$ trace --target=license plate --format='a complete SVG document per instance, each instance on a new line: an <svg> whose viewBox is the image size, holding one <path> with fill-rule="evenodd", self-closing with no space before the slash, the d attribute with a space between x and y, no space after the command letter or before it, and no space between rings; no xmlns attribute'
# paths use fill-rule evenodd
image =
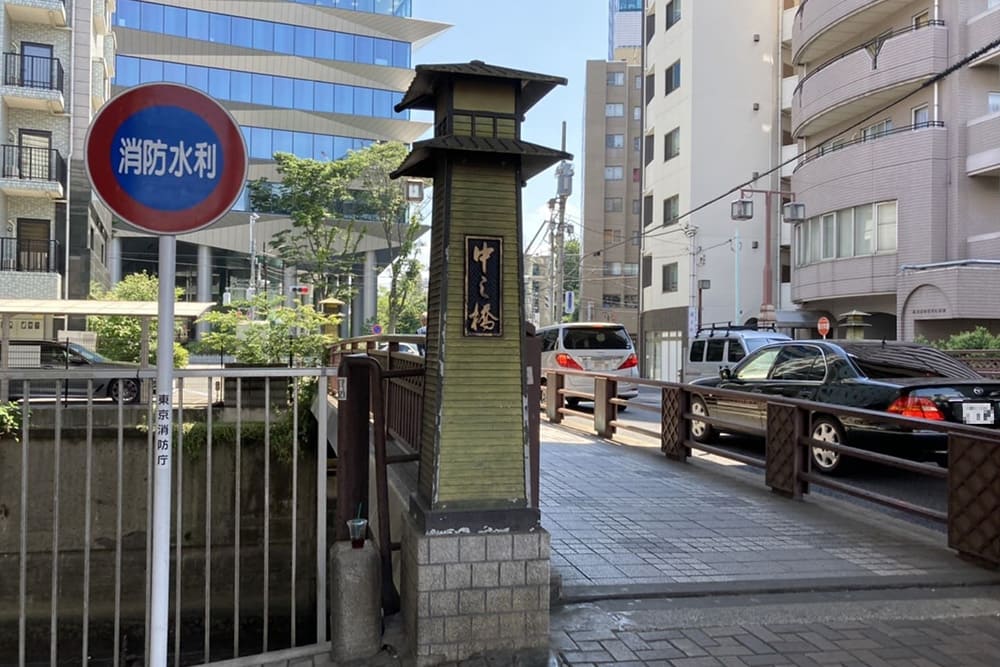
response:
<svg viewBox="0 0 1000 667"><path fill-rule="evenodd" d="M995 420L995 416L993 404L989 403L962 403L962 413L963 421L968 424L993 424Z"/></svg>

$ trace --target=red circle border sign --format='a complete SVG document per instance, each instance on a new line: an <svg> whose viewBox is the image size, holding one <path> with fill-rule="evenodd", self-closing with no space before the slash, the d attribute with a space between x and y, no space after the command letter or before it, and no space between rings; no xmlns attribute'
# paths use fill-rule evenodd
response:
<svg viewBox="0 0 1000 667"><path fill-rule="evenodd" d="M100 109L88 129L85 146L85 164L87 173L96 194L119 218L142 231L163 235L183 234L203 229L224 216L238 200L246 183L248 167L247 151L241 129L229 112L211 97L191 87L170 83L150 83L130 88L115 96ZM193 113L207 124L219 139L223 160L223 170L213 191L194 206L180 210L160 210L141 203L123 188L115 176L112 155L112 143L119 127L138 112L158 106L176 107Z"/></svg>

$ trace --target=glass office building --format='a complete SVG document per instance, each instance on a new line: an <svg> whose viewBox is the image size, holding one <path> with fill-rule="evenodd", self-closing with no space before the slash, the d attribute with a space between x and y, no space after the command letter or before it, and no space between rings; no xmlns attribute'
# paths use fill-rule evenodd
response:
<svg viewBox="0 0 1000 667"><path fill-rule="evenodd" d="M412 79L412 49L445 29L447 25L412 18L410 0L288 0L281 2L216 3L187 0L118 0L113 22L118 43L114 90L151 82L176 82L199 89L224 104L241 126L250 158L249 180L278 178L272 156L279 151L319 160L335 160L379 140L414 141L428 125L410 120L409 113L393 111ZM245 194L232 212L210 228L178 239L178 284L190 299L219 301L226 290L237 296L249 278L250 224L249 205ZM112 278L141 270L156 272L156 240L122 227L116 230L111 259ZM284 217L260 212L254 234L258 254L265 252L270 236L290 224ZM363 264L384 265L376 239L367 239ZM282 266L276 261L268 261L267 285L280 289ZM364 318L363 308L355 308L354 317Z"/></svg>

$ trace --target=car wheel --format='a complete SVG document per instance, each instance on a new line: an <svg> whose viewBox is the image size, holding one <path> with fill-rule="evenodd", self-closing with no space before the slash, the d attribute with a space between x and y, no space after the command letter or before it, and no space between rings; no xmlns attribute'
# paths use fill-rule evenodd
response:
<svg viewBox="0 0 1000 667"><path fill-rule="evenodd" d="M112 380L108 390L108 397L117 403L120 396L122 403L136 403L139 399L139 386L137 381L133 379Z"/></svg>
<svg viewBox="0 0 1000 667"><path fill-rule="evenodd" d="M695 419L691 419L690 425L691 437L695 442L704 443L714 440L718 434L714 428L706 422ZM691 413L696 416L709 416L706 404L702 398L693 395L691 399L690 409Z"/></svg>
<svg viewBox="0 0 1000 667"><path fill-rule="evenodd" d="M841 445L845 444L845 439L842 427L835 419L828 417L818 417L812 422L811 437L815 440ZM814 466L822 473L831 474L844 468L844 458L839 452L819 447L810 447L810 455Z"/></svg>

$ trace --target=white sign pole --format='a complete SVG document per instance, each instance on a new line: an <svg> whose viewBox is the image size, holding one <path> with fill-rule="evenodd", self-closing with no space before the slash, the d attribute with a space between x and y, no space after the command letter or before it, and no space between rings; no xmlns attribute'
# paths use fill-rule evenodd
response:
<svg viewBox="0 0 1000 667"><path fill-rule="evenodd" d="M176 237L172 235L159 236L159 290L157 342L157 377L155 402L156 424L154 455L152 537L152 557L149 666L154 667L167 667L170 564L171 479L173 356L175 283L176 261Z"/></svg>

